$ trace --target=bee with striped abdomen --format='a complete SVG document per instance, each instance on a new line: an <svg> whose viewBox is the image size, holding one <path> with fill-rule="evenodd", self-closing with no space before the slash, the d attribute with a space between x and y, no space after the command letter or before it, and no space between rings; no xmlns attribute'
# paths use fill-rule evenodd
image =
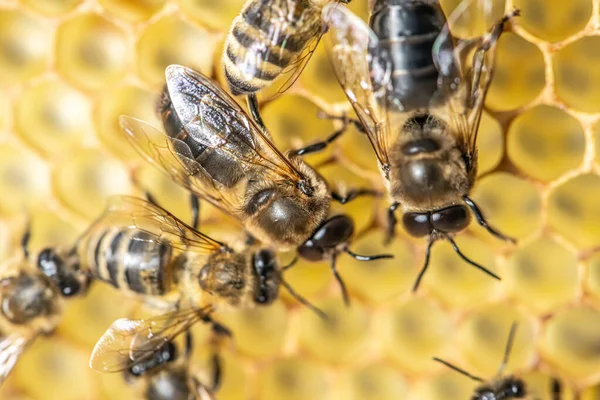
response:
<svg viewBox="0 0 600 400"><path fill-rule="evenodd" d="M322 15L329 28L325 42L334 70L375 151L382 176L392 201L388 214L389 223L388 241L394 234L396 208L403 207L403 226L410 235L417 237L429 236L424 265L414 285L415 291L428 266L431 246L439 239L449 240L458 255L465 261L497 279L497 275L462 254L453 239L454 235L468 227L473 213L479 224L498 238L515 242L489 225L475 203L469 196L477 175L477 136L483 105L493 75L495 45L508 21L517 14L516 10L496 23L486 35L473 39L459 41L452 36L438 1L406 0L374 0L369 26L345 8L325 6ZM468 3L462 3L452 15L452 21L464 12Z"/></svg>
<svg viewBox="0 0 600 400"><path fill-rule="evenodd" d="M177 183L240 221L249 233L262 242L279 251L302 248L299 254L310 261L332 260L332 269L347 299L345 288L336 270L335 258L341 251L364 261L390 256L361 256L348 251L348 244L354 232L353 220L347 216L328 216L332 199L345 203L360 195L373 194L372 190L353 190L342 196L330 192L326 181L313 169L293 153L285 155L277 149L266 131L260 129L231 97L202 74L181 66L172 65L166 69L167 89L162 93L160 110L166 135L143 121L124 116L120 118L121 127L140 154L165 172Z"/></svg>
<svg viewBox="0 0 600 400"><path fill-rule="evenodd" d="M277 92L283 92L292 85L301 72L313 53L324 31L321 14L324 5L336 0L248 0L240 14L234 19L225 43L222 61L227 82L233 95L247 95L249 108L255 121L264 128L258 109L256 93L275 82L279 82ZM351 0L340 0L341 3L349 3Z"/></svg>

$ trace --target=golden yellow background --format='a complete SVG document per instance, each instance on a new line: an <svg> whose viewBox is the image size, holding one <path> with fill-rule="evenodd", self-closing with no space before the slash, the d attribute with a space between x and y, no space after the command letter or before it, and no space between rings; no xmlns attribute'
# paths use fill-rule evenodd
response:
<svg viewBox="0 0 600 400"><path fill-rule="evenodd" d="M270 308L223 312L218 316L233 329L235 340L224 348L224 383L218 399L361 399L468 399L475 383L432 361L431 356L443 357L480 376L493 377L502 356L510 324L517 319L519 330L508 370L525 377L535 398L549 399L549 377L560 377L565 387L564 399L572 399L572 389L585 389L584 399L600 399L593 386L600 381L600 252L600 154L600 35L600 2L596 0L494 0L494 18L516 5L523 11L512 32L504 34L498 46L498 64L480 134L480 178L472 195L494 226L519 239L517 247L495 240L474 223L457 241L465 253L503 276L500 284L461 261L445 243L435 245L430 268L417 295L409 293L423 259L424 241L411 239L402 232L389 249L383 250L381 232L373 228L384 223L386 201L360 200L334 210L351 212L361 233L351 248L358 253L394 252L395 260L360 263L342 255L338 264L354 299L351 309L344 308L326 263L300 263L285 275L298 291L333 315L328 325L284 295ZM18 243L29 218L32 226L32 250L48 245L68 245L102 209L107 195L140 192L133 184L131 172L169 208L185 219L190 216L185 193L140 160L119 131L117 117L125 113L158 124L152 108L166 65L177 62L222 79L219 61L224 35L243 2L239 0L0 0L0 259L5 266L20 258ZM38 340L27 352L0 391L1 399L138 399L140 386L128 387L119 375L100 375L87 368L89 354L97 339L115 318L130 316L137 304L98 283L85 299L72 300L55 335ZM320 47L293 90L262 107L264 119L282 149L300 146L334 131L333 122L316 119L318 109L341 113L349 107ZM368 140L351 129L330 151L307 158L337 188L382 184ZM206 329L197 326L194 368L203 379L208 379ZM367 0L354 0L351 9L366 18ZM204 222L219 217L204 207ZM447 10L457 1L442 1Z"/></svg>

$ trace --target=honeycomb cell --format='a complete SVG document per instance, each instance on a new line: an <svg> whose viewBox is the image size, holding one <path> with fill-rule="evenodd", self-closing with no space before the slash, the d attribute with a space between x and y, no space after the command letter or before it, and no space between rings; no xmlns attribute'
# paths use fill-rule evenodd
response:
<svg viewBox="0 0 600 400"><path fill-rule="evenodd" d="M45 70L50 54L52 35L51 27L44 21L18 10L0 10L0 84L9 85L17 84L39 74Z"/></svg>
<svg viewBox="0 0 600 400"><path fill-rule="evenodd" d="M39 339L25 352L13 371L15 385L36 399L53 400L74 400L87 399L94 400L93 377L93 371L87 367L89 354L86 350L77 347L55 337L51 340Z"/></svg>
<svg viewBox="0 0 600 400"><path fill-rule="evenodd" d="M353 259L345 256L339 267L352 298L357 297L371 303L377 304L389 301L409 289L412 285L417 273L417 267L414 254L407 243L398 238L388 246L384 246L384 233L378 230L370 232L354 241L350 249L355 253L368 255L393 254L394 259L383 259L366 262Z"/></svg>
<svg viewBox="0 0 600 400"><path fill-rule="evenodd" d="M581 111L591 113L600 112L600 36L587 36L567 45L555 54L553 60L553 65L556 82L555 83L557 94L567 105Z"/></svg>
<svg viewBox="0 0 600 400"><path fill-rule="evenodd" d="M540 105L529 110L518 116L511 125L507 140L509 157L520 170L532 177L544 181L549 181L579 166L583 160L585 148L585 136L581 125L579 121L560 109L545 105Z"/></svg>
<svg viewBox="0 0 600 400"><path fill-rule="evenodd" d="M581 305L559 311L546 323L541 341L542 358L563 375L578 379L584 379L597 376L600 362L600 311L585 305Z"/></svg>
<svg viewBox="0 0 600 400"><path fill-rule="evenodd" d="M496 52L496 62L493 79L486 100L486 106L499 111L516 109L529 103L537 97L545 85L545 64L543 56L539 48L535 45L512 33L504 33L498 42Z"/></svg>
<svg viewBox="0 0 600 400"><path fill-rule="evenodd" d="M436 296L446 303L455 307L464 307L486 299L499 290L499 282L480 270L468 264L456 254L449 242L441 241L433 246L430 265L422 281L423 289L427 288ZM498 271L493 250L485 243L476 238L462 235L454 240L459 248L467 257L502 277L503 273ZM412 279L416 279L416 274Z"/></svg>
<svg viewBox="0 0 600 400"><path fill-rule="evenodd" d="M213 66L213 58L206 55L214 53L216 45L215 39L204 29L190 24L176 15L168 15L148 26L142 33L137 44L137 69L140 76L149 83L157 87L163 84L165 80L164 75L166 67L171 64L180 64L211 75Z"/></svg>
<svg viewBox="0 0 600 400"><path fill-rule="evenodd" d="M412 297L401 304L375 317L375 327L379 337L375 340L380 341L384 354L396 363L405 371L414 374L422 374L431 370L432 366L431 358L444 353L444 349L452 338L449 333L453 331L452 323L448 314L428 298Z"/></svg>
<svg viewBox="0 0 600 400"><path fill-rule="evenodd" d="M276 355L281 351L287 330L287 310L283 304L279 301L267 306L259 306L252 308L247 308L236 310L231 313L223 314L223 321L233 332L235 339L235 346L237 350L249 355L254 358L263 358Z"/></svg>
<svg viewBox="0 0 600 400"><path fill-rule="evenodd" d="M300 76L299 80L303 87L309 91L314 96L321 98L329 103L346 101L346 97L338 82L336 75L331 66L323 44L321 42L315 51L306 67Z"/></svg>
<svg viewBox="0 0 600 400"><path fill-rule="evenodd" d="M595 253L586 263L586 271L584 279L585 287L586 289L593 298L600 303L600 253Z"/></svg>
<svg viewBox="0 0 600 400"><path fill-rule="evenodd" d="M229 0L226 2L216 2L209 0L178 0L179 6L185 15L205 26L218 31L227 31L231 25L232 21L240 12L246 0Z"/></svg>
<svg viewBox="0 0 600 400"><path fill-rule="evenodd" d="M279 360L265 368L258 377L258 397L262 400L279 400L284 398L290 400L296 400L315 399L313 400L330 399L329 394L332 389L326 371L316 363L307 360L303 358L288 358Z"/></svg>
<svg viewBox="0 0 600 400"><path fill-rule="evenodd" d="M46 80L28 88L22 93L16 105L15 127L17 132L28 143L47 157L54 158L65 154L72 153L90 136L93 128L91 121L91 107L87 98L75 89L59 80Z"/></svg>
<svg viewBox="0 0 600 400"><path fill-rule="evenodd" d="M327 315L327 319L321 318L312 311L306 308L302 310L294 330L298 335L300 345L310 353L316 359L329 363L346 365L359 356L363 350L369 324L369 318L365 309L355 302L351 307L346 307L339 296L317 302L316 305Z"/></svg>
<svg viewBox="0 0 600 400"><path fill-rule="evenodd" d="M72 224L70 220L63 215L60 215L54 207L51 208L45 205L40 205L31 210L28 216L29 220L30 234L29 249L31 253L35 253L49 246L57 246L61 248L69 249L74 244L80 233ZM21 232L24 232L25 226L23 230L19 232L14 239L20 240Z"/></svg>
<svg viewBox="0 0 600 400"><path fill-rule="evenodd" d="M104 208L106 197L115 194L128 194L130 189L129 171L115 159L97 150L86 149L59 164L54 171L54 186L61 201L74 211L89 218L96 218Z"/></svg>
<svg viewBox="0 0 600 400"><path fill-rule="evenodd" d="M504 137L502 129L499 122L484 112L482 116L477 138L478 158L478 175L491 171L498 165L502 158L504 145Z"/></svg>
<svg viewBox="0 0 600 400"><path fill-rule="evenodd" d="M50 191L49 178L49 172L44 162L28 151L9 143L0 145L0 191L3 195L0 198L0 213L5 214L12 214L23 212L26 208L40 203L42 200L47 198Z"/></svg>
<svg viewBox="0 0 600 400"><path fill-rule="evenodd" d="M526 367L532 362L535 355L535 338L536 330L532 318L506 303L497 303L480 306L476 309L462 321L458 329L454 331L453 336L464 361L461 366L476 375L486 377L493 377L498 370L504 355L511 325L516 322L518 326L508 364L504 372L508 373Z"/></svg>
<svg viewBox="0 0 600 400"><path fill-rule="evenodd" d="M593 174L583 174L564 182L550 193L547 215L549 225L560 234L579 248L590 248L600 245L600 211L596 200L600 194L600 177Z"/></svg>
<svg viewBox="0 0 600 400"><path fill-rule="evenodd" d="M118 82L124 75L129 62L128 58L130 53L126 35L119 27L108 20L96 14L81 14L65 22L56 31L56 66L59 73L76 86L86 90L96 90L105 88Z"/></svg>
<svg viewBox="0 0 600 400"><path fill-rule="evenodd" d="M95 121L98 128L98 135L105 145L109 147L112 152L126 160L134 159L138 159L136 152L127 139L125 134L121 131L118 120L120 115L128 115L142 120L156 127L160 127L161 125L154 111L157 95L133 85L123 85L111 90L104 91L100 97L95 107Z"/></svg>
<svg viewBox="0 0 600 400"><path fill-rule="evenodd" d="M540 229L542 208L541 197L533 184L508 173L499 172L487 176L477 181L475 188L471 196L478 205L489 223L505 234L518 239L525 238ZM481 229L481 238L492 239L490 234ZM471 229L477 226L476 221L471 221ZM510 196L505 195L510 192Z"/></svg>
<svg viewBox="0 0 600 400"><path fill-rule="evenodd" d="M524 28L539 39L551 42L556 42L568 38L583 29L587 24L591 16L593 5L593 0L579 0L566 2L556 1L550 5L543 0L514 0L514 6L521 10L521 16L518 21L519 25Z"/></svg>
<svg viewBox="0 0 600 400"><path fill-rule="evenodd" d="M549 237L543 236L531 242L519 246L510 257L504 270L504 284L513 297L526 307L535 313L543 314L552 311L561 305L574 299L578 292L580 285L577 264L577 256L562 245Z"/></svg>
<svg viewBox="0 0 600 400"><path fill-rule="evenodd" d="M367 366L351 371L347 376L347 384L349 387L349 396L345 398L356 400L394 400L407 398L408 388L405 379L400 375L398 371L390 366L376 364Z"/></svg>
<svg viewBox="0 0 600 400"><path fill-rule="evenodd" d="M166 2L165 0L99 0L99 3L108 11L118 18L131 22L137 22L147 20L163 8Z"/></svg>
<svg viewBox="0 0 600 400"><path fill-rule="evenodd" d="M431 400L462 399L469 399L473 393L476 383L472 380L462 375L443 366L439 366L441 372L432 378L422 379L416 383L410 392L407 400L420 400L424 399ZM430 368L436 367L435 362L429 358Z"/></svg>
<svg viewBox="0 0 600 400"><path fill-rule="evenodd" d="M34 10L43 14L51 16L56 16L64 14L69 12L82 3L82 0L63 0L59 1L51 0L21 0L22 3Z"/></svg>

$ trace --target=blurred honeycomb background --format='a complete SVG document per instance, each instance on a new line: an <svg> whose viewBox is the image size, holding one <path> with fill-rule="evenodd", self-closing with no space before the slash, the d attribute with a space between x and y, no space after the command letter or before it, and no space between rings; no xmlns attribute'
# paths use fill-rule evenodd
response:
<svg viewBox="0 0 600 400"><path fill-rule="evenodd" d="M560 378L564 391L562 399L573 399L576 389L584 400L599 399L600 365L600 27L600 0L494 0L492 10L496 18L516 6L523 11L514 28L499 41L496 74L490 92L479 138L480 174L473 196L493 224L520 241L514 246L496 241L474 223L456 240L465 253L503 276L499 283L463 263L444 242L434 246L431 265L417 296L409 293L424 256L424 242L400 233L390 248L384 250L379 229L387 202L363 198L335 210L353 214L360 232L352 250L364 253L391 251L397 258L362 264L342 255L338 264L354 299L350 309L344 307L327 265L300 263L285 275L292 285L333 317L326 324L284 294L272 307L250 310L224 310L218 317L233 329L235 340L223 348L224 380L218 399L379 399L469 399L474 382L430 360L440 356L479 376L492 377L497 371L512 320L520 323L508 370L526 378L535 399L550 399L550 378ZM185 193L138 157L119 132L117 117L125 113L159 125L152 108L168 63L184 64L223 80L219 62L224 36L243 0L0 0L0 260L5 266L22 256L17 245L29 220L32 227L32 251L47 245L68 246L103 208L107 195L140 193L139 185L152 191L161 203L185 219L191 217ZM39 339L25 354L0 392L0 399L74 400L139 399L139 385L127 386L119 374L100 375L87 368L91 347L114 319L134 314L139 304L98 283L85 299L71 300L55 336ZM335 130L334 122L315 117L320 108L337 114L349 109L321 46L293 89L262 107L263 116L278 145L285 149L300 146ZM365 137L351 130L330 150L307 158L335 187L382 186L372 151ZM210 353L205 327L195 327L194 369L206 380ZM204 230L219 236L218 215L205 206L202 212ZM367 0L354 0L350 7L361 16L367 17ZM458 2L449 0L441 2L447 11Z"/></svg>

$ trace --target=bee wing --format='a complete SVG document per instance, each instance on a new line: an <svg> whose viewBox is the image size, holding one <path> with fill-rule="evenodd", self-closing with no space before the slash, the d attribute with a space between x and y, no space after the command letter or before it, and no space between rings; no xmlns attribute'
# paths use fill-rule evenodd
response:
<svg viewBox="0 0 600 400"><path fill-rule="evenodd" d="M90 367L94 370L100 372L117 372L127 370L134 365L152 358L166 343L170 342L182 333L186 332L192 325L208 316L213 309L211 305L203 308L186 309L164 314L153 318L137 320L132 320L124 318L116 320L107 330L97 342L90 357Z"/></svg>
<svg viewBox="0 0 600 400"><path fill-rule="evenodd" d="M327 24L328 32L324 38L326 48L331 64L342 87L367 133L369 139L381 164L385 165L389 164L387 151L390 131L390 123L388 113L387 95L390 85L391 64L387 53L379 48L378 38L365 22L349 10L334 3L330 3L323 8L323 21Z"/></svg>
<svg viewBox="0 0 600 400"><path fill-rule="evenodd" d="M271 140L227 93L202 74L188 68L177 65L170 65L166 70L166 77L169 93L173 106L186 133L196 142L237 161L246 173L259 172L275 181L280 180L298 182L302 179L302 175L291 163L287 157L280 152Z"/></svg>
<svg viewBox="0 0 600 400"><path fill-rule="evenodd" d="M214 394L195 377L191 375L190 380L190 384L195 400L215 400Z"/></svg>
<svg viewBox="0 0 600 400"><path fill-rule="evenodd" d="M26 336L18 334L12 334L0 338L0 385L4 382L16 364L22 353L35 338L35 336Z"/></svg>
<svg viewBox="0 0 600 400"><path fill-rule="evenodd" d="M171 246L183 251L191 251L198 254L211 254L225 247L226 245L203 234L187 224L165 209L142 199L130 196L114 196L109 198L107 207L104 213L100 218L120 228L125 227L142 231L150 235L153 241L159 243L167 243Z"/></svg>

